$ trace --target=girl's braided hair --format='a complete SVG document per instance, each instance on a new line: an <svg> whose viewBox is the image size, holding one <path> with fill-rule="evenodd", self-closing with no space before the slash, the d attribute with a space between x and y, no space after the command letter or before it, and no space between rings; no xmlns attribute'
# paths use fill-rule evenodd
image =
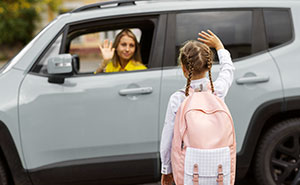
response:
<svg viewBox="0 0 300 185"><path fill-rule="evenodd" d="M186 87L185 91L185 95L187 96L189 95L189 91L191 80L193 75L201 74L204 72L208 71L209 73L209 78L211 86L212 92L214 92L214 88L212 78L211 71L213 59L213 53L209 47L205 44L201 43L197 41L189 41L184 44L184 45L180 50L179 59L184 67L188 70L188 75Z"/></svg>

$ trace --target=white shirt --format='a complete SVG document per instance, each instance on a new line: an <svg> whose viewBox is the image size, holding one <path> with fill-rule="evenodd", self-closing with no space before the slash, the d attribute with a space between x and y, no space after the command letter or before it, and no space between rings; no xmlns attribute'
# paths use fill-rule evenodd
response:
<svg viewBox="0 0 300 185"><path fill-rule="evenodd" d="M168 174L172 173L171 160L171 151L172 143L174 128L174 124L177 110L185 98L185 93L178 91L171 95L168 105L165 118L164 127L162 133L161 141L160 146L160 154L162 165L161 174ZM213 82L215 94L219 97L224 100L225 97L232 83L233 79L233 75L234 67L230 55L228 51L224 49L217 50L217 52L220 62L221 68L217 79ZM200 79L191 81L190 87L194 89L199 88L201 83L205 88L208 82L209 83L209 79L205 78Z"/></svg>

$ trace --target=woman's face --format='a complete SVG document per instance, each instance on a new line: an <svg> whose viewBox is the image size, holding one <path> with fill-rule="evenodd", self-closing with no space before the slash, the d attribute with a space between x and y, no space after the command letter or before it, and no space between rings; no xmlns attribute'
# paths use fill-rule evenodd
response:
<svg viewBox="0 0 300 185"><path fill-rule="evenodd" d="M117 53L121 61L122 60L128 61L134 55L135 49L135 44L134 40L130 37L126 35L124 35L120 40L120 41L117 47Z"/></svg>

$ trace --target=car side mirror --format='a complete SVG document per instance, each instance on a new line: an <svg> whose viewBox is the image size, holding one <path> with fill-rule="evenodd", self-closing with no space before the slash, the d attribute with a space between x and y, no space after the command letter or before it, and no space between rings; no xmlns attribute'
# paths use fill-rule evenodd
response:
<svg viewBox="0 0 300 185"><path fill-rule="evenodd" d="M72 58L71 54L60 54L60 55L53 57L50 58L49 57L47 66L48 74L61 74L68 73L72 72Z"/></svg>
<svg viewBox="0 0 300 185"><path fill-rule="evenodd" d="M47 70L50 75L48 79L49 84L50 83L54 83L63 84L66 75L71 75L72 73L72 55L70 54L60 54L60 55L53 57L52 57L48 59Z"/></svg>

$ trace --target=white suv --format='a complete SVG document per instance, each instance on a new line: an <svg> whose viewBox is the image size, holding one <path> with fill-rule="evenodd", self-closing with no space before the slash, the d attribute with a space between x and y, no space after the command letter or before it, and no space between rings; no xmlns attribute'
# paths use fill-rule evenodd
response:
<svg viewBox="0 0 300 185"><path fill-rule="evenodd" d="M226 99L235 123L237 142L237 177L242 178L253 168L259 183L264 185L289 184L295 185L300 183L300 37L300 3L296 0L213 1L209 0L197 1L147 1L122 0L89 5L60 16L39 33L19 54L0 70L0 185L55 185L70 184L74 185L117 184L135 184L159 181L160 175L159 142L169 95L184 86L185 79L177 62L178 49L185 40L196 39L198 31L210 29L220 37L231 54L236 68L235 79ZM92 74L102 60L97 46L104 38L113 39L118 30L130 27L137 36L140 44L143 62L148 70L113 73ZM217 61L213 67L213 77L217 76L219 65Z"/></svg>

